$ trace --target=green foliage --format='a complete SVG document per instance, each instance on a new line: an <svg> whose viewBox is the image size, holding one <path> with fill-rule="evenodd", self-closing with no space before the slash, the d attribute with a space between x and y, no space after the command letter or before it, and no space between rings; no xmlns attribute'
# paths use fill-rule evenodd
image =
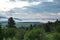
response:
<svg viewBox="0 0 60 40"><path fill-rule="evenodd" d="M54 22L51 22L45 23L41 25L40 24L36 25L36 24L28 26L29 27L26 27L22 25L22 27L16 28L15 23L15 22L11 16L8 20L7 28L3 28L3 30L1 26L2 26L0 23L0 40L5 40L3 39L8 40L60 40L60 21L58 19ZM27 25L28 25L28 24L27 23Z"/></svg>
<svg viewBox="0 0 60 40"><path fill-rule="evenodd" d="M25 30L20 29L22 30L17 30L17 32L15 36L17 40L23 40L24 38Z"/></svg>
<svg viewBox="0 0 60 40"><path fill-rule="evenodd" d="M52 40L60 40L60 33L55 33L53 38L55 39Z"/></svg>
<svg viewBox="0 0 60 40"><path fill-rule="evenodd" d="M29 28L29 30L32 30L33 29L33 25L31 24Z"/></svg>
<svg viewBox="0 0 60 40"><path fill-rule="evenodd" d="M25 35L25 40L44 40L45 38L44 30L41 28L39 29L34 29L30 31L27 31Z"/></svg>
<svg viewBox="0 0 60 40"><path fill-rule="evenodd" d="M46 36L47 40L53 40L53 37L54 33L51 33L47 34L46 32Z"/></svg>
<svg viewBox="0 0 60 40"><path fill-rule="evenodd" d="M0 40L4 40L3 39L2 27L1 26L2 26L0 22L0 24Z"/></svg>
<svg viewBox="0 0 60 40"><path fill-rule="evenodd" d="M3 32L4 34L4 38L8 39L6 38L11 38L11 40L14 36L15 38L16 30L15 28L9 28L7 30L6 28Z"/></svg>

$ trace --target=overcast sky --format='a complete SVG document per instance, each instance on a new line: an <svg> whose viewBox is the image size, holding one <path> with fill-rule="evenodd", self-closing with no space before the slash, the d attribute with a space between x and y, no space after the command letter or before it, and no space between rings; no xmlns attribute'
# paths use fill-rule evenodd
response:
<svg viewBox="0 0 60 40"><path fill-rule="evenodd" d="M60 0L0 0L0 16L3 17L8 17L6 18L12 17L20 19L23 19L29 21L33 21L40 22L40 21L44 22L51 21L55 21L56 19L60 19Z"/></svg>

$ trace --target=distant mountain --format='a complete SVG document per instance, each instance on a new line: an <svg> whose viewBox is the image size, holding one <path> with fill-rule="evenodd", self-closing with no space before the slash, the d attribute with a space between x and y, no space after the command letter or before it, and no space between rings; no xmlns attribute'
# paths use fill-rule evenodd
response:
<svg viewBox="0 0 60 40"><path fill-rule="evenodd" d="M45 23L49 21L55 21L57 19L55 18L42 18L38 19L40 18L34 19L29 19L31 18L27 19L26 19L14 18L15 22L41 22ZM2 16L0 16L0 22L7 22L8 21L8 17Z"/></svg>
<svg viewBox="0 0 60 40"><path fill-rule="evenodd" d="M32 25L37 24L35 25L43 24L39 22L19 22L15 24L17 25L15 26L22 27L20 26L29 27L32 23Z"/></svg>
<svg viewBox="0 0 60 40"><path fill-rule="evenodd" d="M28 27L32 24L33 26L34 24L39 25L40 23L40 25L44 23L36 22L17 22L16 25L18 27L25 26L23 27ZM8 22L2 22L2 27L6 27L7 23Z"/></svg>
<svg viewBox="0 0 60 40"><path fill-rule="evenodd" d="M16 26L18 27L25 26L23 27L27 26L27 27L31 25L32 23L32 25L37 24L38 25L39 24L43 24L39 22L22 22L23 20L24 19L14 18L15 22L16 20L21 22L16 22ZM0 16L0 23L2 23L2 27L5 27L6 26L8 22L8 18L6 17L4 17Z"/></svg>

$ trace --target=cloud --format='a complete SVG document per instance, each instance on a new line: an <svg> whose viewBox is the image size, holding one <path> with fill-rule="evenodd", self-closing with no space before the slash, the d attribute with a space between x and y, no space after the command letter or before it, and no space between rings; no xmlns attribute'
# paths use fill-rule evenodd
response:
<svg viewBox="0 0 60 40"><path fill-rule="evenodd" d="M41 4L30 6L25 6L25 7L29 13L30 12L37 13L47 12L51 13L49 12L54 13L59 13L60 11L60 4L58 4L54 2L42 2Z"/></svg>
<svg viewBox="0 0 60 40"><path fill-rule="evenodd" d="M53 19L51 20L55 19L54 20L60 17L60 13L54 13L44 12L40 13L42 12L34 12L36 11L31 12L31 10L29 10L22 8L24 9L19 8L15 8L11 10L5 13L7 13L6 16L7 14L10 18L10 16L15 17L21 19L19 18L24 19L36 19L34 20L39 19L45 19L43 20L49 19Z"/></svg>
<svg viewBox="0 0 60 40"><path fill-rule="evenodd" d="M29 6L29 3L27 2L0 2L0 11L10 11L8 10L12 9L16 7L21 8L25 6Z"/></svg>
<svg viewBox="0 0 60 40"><path fill-rule="evenodd" d="M60 0L53 0L55 1L53 2L60 3Z"/></svg>
<svg viewBox="0 0 60 40"><path fill-rule="evenodd" d="M12 10L5 12L9 15L15 17L17 15L18 15L17 18L30 19L36 19L34 20L39 19L47 20L45 19L50 20L51 19L52 20L56 20L58 18L59 19L60 18L59 13L60 15L60 8L59 4L57 4L54 2L43 2L40 4L38 3L37 5L25 6L22 8L17 8L17 7L12 9ZM33 4L35 4L34 2ZM31 16L32 16L32 17L31 18Z"/></svg>
<svg viewBox="0 0 60 40"><path fill-rule="evenodd" d="M19 1L23 1L34 2L44 1L48 1L46 0L9 0L14 2Z"/></svg>
<svg viewBox="0 0 60 40"><path fill-rule="evenodd" d="M16 0L10 0L8 1L16 2Z"/></svg>
<svg viewBox="0 0 60 40"><path fill-rule="evenodd" d="M53 21L60 18L60 6L59 2L58 4L59 0L53 0L55 1L51 0L48 0L48 3L47 0L22 0L24 1L18 0L8 0L10 1L7 0L3 2L0 2L0 6L1 4L0 9L0 17L1 15L6 17L7 17L7 18L12 16L12 17L25 20L28 21L26 20L33 21L42 21L40 20L47 21L52 21L53 19ZM38 3L38 1L39 1L39 2Z"/></svg>
<svg viewBox="0 0 60 40"><path fill-rule="evenodd" d="M42 2L32 2L30 3L26 1L22 1L14 0L1 0L3 1L0 0L0 11L8 11L16 7L19 8L23 8L24 6L28 6L37 5L41 3ZM11 2L11 1L15 1L16 2Z"/></svg>
<svg viewBox="0 0 60 40"><path fill-rule="evenodd" d="M53 0L10 0L10 2L15 2L22 1L33 2L53 2Z"/></svg>
<svg viewBox="0 0 60 40"><path fill-rule="evenodd" d="M52 2L54 0L20 0L23 1L34 2L40 2L38 1L47 2Z"/></svg>
<svg viewBox="0 0 60 40"><path fill-rule="evenodd" d="M32 13L28 13L22 9L20 8L21 9L17 8L14 8L14 11L12 8L12 11L10 11L6 12L6 16L4 15L2 16L8 17L6 18L12 17L20 19L22 19L21 23L22 22L45 22L50 21L54 21L58 18L60 18L60 13L54 14L56 13L49 13L49 15L46 11L46 13L34 13L36 14ZM24 12L19 12L15 10L19 10L18 9Z"/></svg>

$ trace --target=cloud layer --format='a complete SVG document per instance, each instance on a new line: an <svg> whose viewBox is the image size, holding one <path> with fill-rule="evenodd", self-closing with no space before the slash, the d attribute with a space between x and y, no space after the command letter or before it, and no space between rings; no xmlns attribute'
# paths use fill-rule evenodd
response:
<svg viewBox="0 0 60 40"><path fill-rule="evenodd" d="M45 19L45 23L46 21L55 21L55 20L60 18L60 0L6 0L6 1L3 1L0 4L1 7L0 7L0 16L3 16L8 18L8 17L11 17L11 16L15 18L19 18L19 19L27 20L27 21L29 20L29 21L34 21L34 20L38 22L38 21L40 22L41 20L43 20L43 23ZM1 5L2 5L2 6ZM40 21L39 21L40 20Z"/></svg>

